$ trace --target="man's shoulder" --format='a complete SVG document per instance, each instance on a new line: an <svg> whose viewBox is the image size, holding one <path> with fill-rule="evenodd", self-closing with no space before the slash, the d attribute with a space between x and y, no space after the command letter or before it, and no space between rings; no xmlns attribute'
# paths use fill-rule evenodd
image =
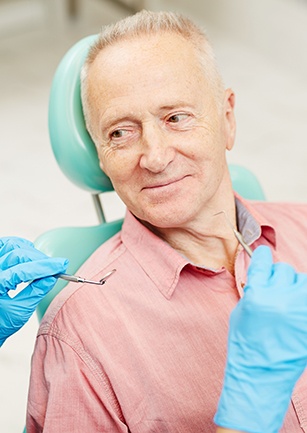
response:
<svg viewBox="0 0 307 433"><path fill-rule="evenodd" d="M303 203L281 202L269 202L265 203L254 203L256 212L262 216L262 222L266 225L273 227L275 235L275 260L289 263L293 266L300 272L307 272L305 256L307 248L307 204Z"/></svg>
<svg viewBox="0 0 307 433"><path fill-rule="evenodd" d="M307 225L307 203L287 202L278 202L254 201L250 202L250 206L254 209L260 214L264 216L269 220L272 219L278 221L281 219L294 223L298 221L302 223Z"/></svg>
<svg viewBox="0 0 307 433"><path fill-rule="evenodd" d="M46 333L57 333L65 316L68 322L78 321L78 311L79 305L90 308L95 304L95 291L105 286L97 286L84 283L68 283L55 297L51 302L41 322L39 330L39 334ZM120 238L120 232L104 243L97 249L92 254L74 274L92 280L99 280L111 270L115 267L118 259L125 254L126 250ZM109 279L106 285L109 285Z"/></svg>
<svg viewBox="0 0 307 433"><path fill-rule="evenodd" d="M296 209L299 211L303 211L307 212L307 203L301 202L281 201L265 201L249 200L249 204L250 202L254 207L266 209L274 208L279 209L288 209L286 210Z"/></svg>

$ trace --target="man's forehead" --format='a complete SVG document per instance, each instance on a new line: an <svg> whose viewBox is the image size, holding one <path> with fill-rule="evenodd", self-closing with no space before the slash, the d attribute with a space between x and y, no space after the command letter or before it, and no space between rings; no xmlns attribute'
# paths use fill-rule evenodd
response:
<svg viewBox="0 0 307 433"><path fill-rule="evenodd" d="M135 38L130 38L124 41L122 40L103 50L97 57L92 66L89 76L89 98L99 112L99 117L104 116L109 117L109 113L116 118L120 111L120 117L125 117L127 111L161 113L164 107L194 106L199 104L200 95L208 94L207 83L198 58L194 57L191 48L191 44L187 44L181 36L171 33L164 35L142 36L140 42Z"/></svg>
<svg viewBox="0 0 307 433"><path fill-rule="evenodd" d="M122 41L104 49L97 56L89 70L88 77L89 88L96 93L98 89L103 93L108 92L108 89L112 87L112 93L123 94L129 89L133 91L141 91L149 88L149 87L158 89L163 88L167 90L178 87L180 80L182 87L179 92L184 92L184 89L190 85L192 81L197 81L200 86L204 76L204 72L198 57L194 53L189 44L184 47L180 43L187 44L179 39L178 44L172 42L172 39L164 40L160 43L158 39L151 40L147 38L140 46L137 41L133 40Z"/></svg>
<svg viewBox="0 0 307 433"><path fill-rule="evenodd" d="M192 58L196 53L194 46L191 41L187 40L183 36L172 31L164 31L160 33L147 34L143 33L136 36L128 36L120 39L102 49L97 55L92 65L99 63L111 63L120 66L132 61L139 62L154 59L162 61L163 60L171 62L177 58L182 59L186 57Z"/></svg>

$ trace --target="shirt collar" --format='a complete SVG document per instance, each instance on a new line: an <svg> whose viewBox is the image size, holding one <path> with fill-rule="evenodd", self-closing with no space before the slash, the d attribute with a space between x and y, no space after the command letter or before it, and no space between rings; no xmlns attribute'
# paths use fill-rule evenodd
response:
<svg viewBox="0 0 307 433"><path fill-rule="evenodd" d="M137 262L139 263L143 270L166 298L169 300L177 285L181 271L189 262L186 258L181 255L167 243L154 234L142 224L128 211L127 212L122 230L122 241Z"/></svg>
<svg viewBox="0 0 307 433"><path fill-rule="evenodd" d="M242 235L246 243L250 245L257 240L262 236L275 248L276 248L276 234L275 230L272 225L265 217L255 210L252 202L244 199L235 192L235 198L237 218L237 226L239 231Z"/></svg>
<svg viewBox="0 0 307 433"><path fill-rule="evenodd" d="M179 253L163 240L154 234L134 217L128 210L127 212L121 234L123 244L124 244L147 275L165 297L170 299L178 283L181 271L185 266L189 265L194 266L188 259ZM250 245L262 236L267 239L272 246L276 247L276 238L275 231L271 224L259 213L253 207L252 202L245 200L235 193L235 197L238 228L247 244ZM202 271L207 271L211 274L216 272L204 267Z"/></svg>

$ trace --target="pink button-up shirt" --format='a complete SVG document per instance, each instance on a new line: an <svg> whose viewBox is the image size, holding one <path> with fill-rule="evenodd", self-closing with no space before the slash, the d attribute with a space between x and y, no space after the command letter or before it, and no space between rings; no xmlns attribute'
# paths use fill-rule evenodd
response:
<svg viewBox="0 0 307 433"><path fill-rule="evenodd" d="M99 248L82 268L82 275L97 279L113 268L117 270L104 286L70 285L59 294L49 308L41 324L33 357L27 416L27 433L40 432L67 433L71 432L196 433L211 433L215 431L213 420L222 386L229 315L242 293L250 257L240 249L235 262L235 277L224 268L215 270L195 266L141 224L128 212L121 232ZM307 271L307 205L248 202L239 199L237 203L239 229L254 248L260 244L270 245L275 259L289 262L299 271ZM295 390L282 432L287 433L307 432L307 378L303 376Z"/></svg>

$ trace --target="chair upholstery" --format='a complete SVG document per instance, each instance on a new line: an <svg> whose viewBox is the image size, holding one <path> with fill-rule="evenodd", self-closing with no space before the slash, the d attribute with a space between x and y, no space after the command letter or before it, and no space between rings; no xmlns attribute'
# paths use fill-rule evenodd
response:
<svg viewBox="0 0 307 433"><path fill-rule="evenodd" d="M232 183L233 188L238 194L247 199L254 200L265 200L265 196L264 191L259 181L255 175L250 170L245 167L238 165L233 164L229 164L229 169L231 177Z"/></svg>
<svg viewBox="0 0 307 433"><path fill-rule="evenodd" d="M69 265L66 273L76 274L78 269L95 250L103 243L121 229L122 224L122 220L118 220L94 226L84 227L62 227L51 230L44 233L36 239L34 246L49 256L69 258ZM40 303L37 308L37 313L39 320L41 320L48 306L54 297L67 285L67 281L59 279L52 290Z"/></svg>
<svg viewBox="0 0 307 433"><path fill-rule="evenodd" d="M99 193L113 190L110 180L100 169L95 146L86 130L85 125L80 95L80 72L90 45L94 42L95 36L88 36L80 41L71 48L63 58L57 69L52 83L49 102L49 132L52 149L58 164L65 175L76 185L92 193Z"/></svg>

